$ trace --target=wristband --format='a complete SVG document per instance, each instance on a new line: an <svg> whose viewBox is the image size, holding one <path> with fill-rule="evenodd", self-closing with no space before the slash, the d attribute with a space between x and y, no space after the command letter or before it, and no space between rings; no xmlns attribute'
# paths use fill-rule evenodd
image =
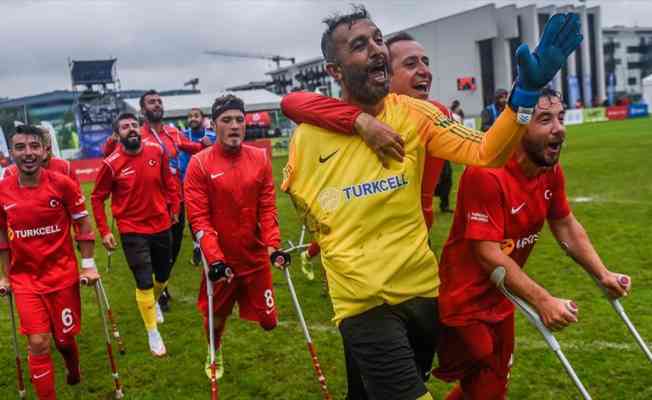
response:
<svg viewBox="0 0 652 400"><path fill-rule="evenodd" d="M96 269L96 264L94 258L82 258L81 261L81 265L82 269Z"/></svg>
<svg viewBox="0 0 652 400"><path fill-rule="evenodd" d="M536 105L538 100L540 96L540 90L527 90L522 88L515 84L511 92L508 102L511 107L514 111L518 112L521 107L528 109L532 108Z"/></svg>

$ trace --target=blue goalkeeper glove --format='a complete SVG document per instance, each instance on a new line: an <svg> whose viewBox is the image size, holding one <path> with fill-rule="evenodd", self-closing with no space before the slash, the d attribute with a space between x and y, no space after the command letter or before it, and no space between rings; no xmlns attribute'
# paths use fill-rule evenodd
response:
<svg viewBox="0 0 652 400"><path fill-rule="evenodd" d="M538 100L540 90L553 79L556 74L562 67L571 53L579 46L583 39L580 30L580 22L579 17L576 13L554 14L546 24L538 45L532 54L527 44L520 45L516 52L518 67L518 74L515 86L510 97L509 103L516 111L519 107L532 108Z"/></svg>

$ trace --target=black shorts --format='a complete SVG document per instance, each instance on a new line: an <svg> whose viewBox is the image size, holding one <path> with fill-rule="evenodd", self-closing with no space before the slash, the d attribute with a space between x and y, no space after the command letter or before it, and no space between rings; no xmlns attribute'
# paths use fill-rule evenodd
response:
<svg viewBox="0 0 652 400"><path fill-rule="evenodd" d="M339 327L344 342L345 352L353 359L347 365L355 365L359 370L367 397L372 400L414 400L427 393L424 376L429 373L440 332L440 325L436 298L415 298L396 305L383 304L361 314L342 320Z"/></svg>
<svg viewBox="0 0 652 400"><path fill-rule="evenodd" d="M126 260L134 276L138 289L144 290L153 288L153 279L161 283L167 282L170 275L172 254L171 249L172 244L171 239L171 234L170 229L154 234L139 234L131 233L121 234L121 240Z"/></svg>

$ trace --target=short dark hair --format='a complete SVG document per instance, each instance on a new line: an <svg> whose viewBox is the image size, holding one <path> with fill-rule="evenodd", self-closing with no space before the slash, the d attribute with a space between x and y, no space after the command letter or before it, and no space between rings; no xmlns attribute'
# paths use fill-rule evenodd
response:
<svg viewBox="0 0 652 400"><path fill-rule="evenodd" d="M222 113L228 110L232 109L236 109L241 110L244 114L244 104L243 100L236 96L232 94L229 94L216 98L211 108L211 116L213 120L217 119Z"/></svg>
<svg viewBox="0 0 652 400"><path fill-rule="evenodd" d="M205 115L200 107L192 107L188 113L188 116L191 112L195 111L198 111L200 114L202 118L206 116Z"/></svg>
<svg viewBox="0 0 652 400"><path fill-rule="evenodd" d="M45 136L44 130L39 127L32 125L20 125L15 128L14 132L9 139L11 144L13 145L13 137L20 134L31 135L36 136L43 145L45 142L44 136Z"/></svg>
<svg viewBox="0 0 652 400"><path fill-rule="evenodd" d="M148 90L140 96L139 103L141 109L143 109L145 104L145 99L147 96L154 95L159 95L160 97L160 93L157 91L153 89L149 89L151 90Z"/></svg>
<svg viewBox="0 0 652 400"><path fill-rule="evenodd" d="M563 103L562 97L561 93L547 86L543 88L542 87L539 98L545 97L549 99L550 101L550 98L558 98L564 109L566 108ZM537 103L538 105L538 100ZM535 107L536 109L536 104Z"/></svg>
<svg viewBox="0 0 652 400"><path fill-rule="evenodd" d="M113 125L113 131L116 133L120 132L119 131L119 123L124 120L131 119L138 121L138 117L134 114L129 112L124 112L120 114L119 114L117 118L114 120Z"/></svg>
<svg viewBox="0 0 652 400"><path fill-rule="evenodd" d="M416 41L416 40L413 36L408 33L404 31L401 31L393 35L388 39L384 42L388 48L392 45L398 42L405 41Z"/></svg>
<svg viewBox="0 0 652 400"><path fill-rule="evenodd" d="M327 28L322 35L321 46L322 54L327 62L336 62L335 51L335 44L333 38L333 33L338 26L342 24L348 24L350 26L357 21L367 19L371 20L370 14L362 4L352 4L352 8L350 13L346 14L335 13L321 21L327 25Z"/></svg>

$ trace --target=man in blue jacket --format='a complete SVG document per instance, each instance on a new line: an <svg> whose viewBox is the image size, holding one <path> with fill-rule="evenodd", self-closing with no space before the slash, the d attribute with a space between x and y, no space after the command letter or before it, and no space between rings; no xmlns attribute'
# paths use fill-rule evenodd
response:
<svg viewBox="0 0 652 400"><path fill-rule="evenodd" d="M191 141L198 142L202 142L206 145L214 143L216 139L216 135L214 131L204 127L205 116L200 108L194 108L188 113L187 120L188 127L184 132ZM180 179L183 181L185 177L186 170L191 157L191 154L181 151L179 157L179 167ZM194 247L191 262L194 265L201 265L201 255L197 241L193 239ZM191 233L192 235L192 229L190 229Z"/></svg>

